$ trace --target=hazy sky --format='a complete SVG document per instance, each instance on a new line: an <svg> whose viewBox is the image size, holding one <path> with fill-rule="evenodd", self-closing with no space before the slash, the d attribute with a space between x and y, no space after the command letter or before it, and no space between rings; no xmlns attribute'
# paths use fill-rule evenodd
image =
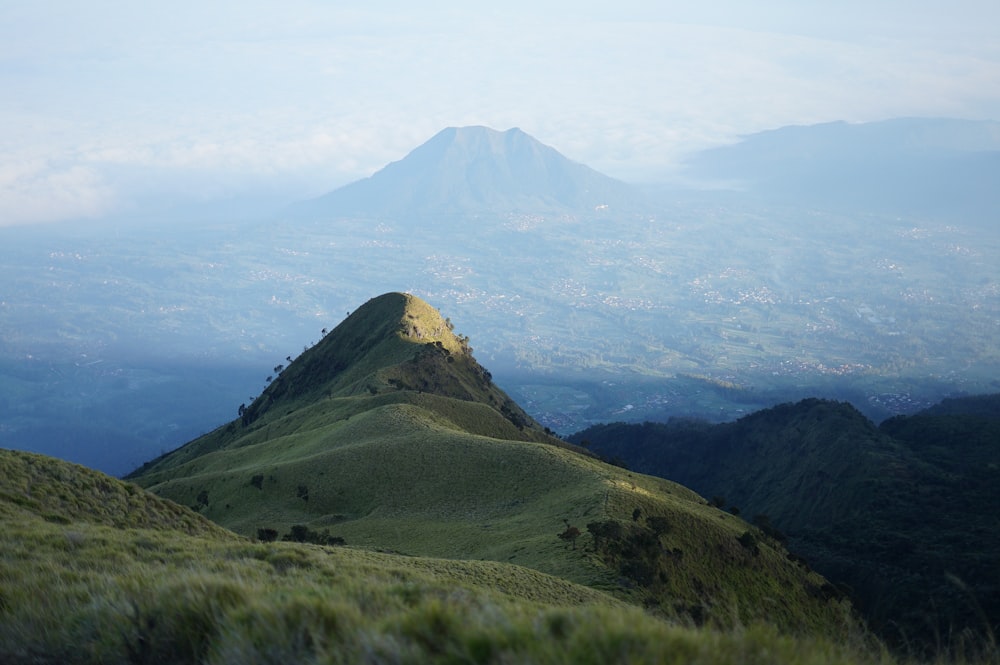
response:
<svg viewBox="0 0 1000 665"><path fill-rule="evenodd" d="M1000 120L1000 3L995 0L840 0L768 0L547 2L280 1L0 0L0 225L90 217L176 202L207 202L247 196L276 201L312 197L364 176L399 158L446 126L480 124L502 129L517 126L570 157L628 182L662 179L686 151L730 141L738 135L785 125L841 120L864 121L900 116L941 116Z"/></svg>

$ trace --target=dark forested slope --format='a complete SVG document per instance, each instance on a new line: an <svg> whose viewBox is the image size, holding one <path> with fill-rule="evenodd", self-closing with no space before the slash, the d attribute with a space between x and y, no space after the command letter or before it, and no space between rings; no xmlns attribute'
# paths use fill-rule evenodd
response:
<svg viewBox="0 0 1000 665"><path fill-rule="evenodd" d="M849 404L813 399L760 411L734 422L715 425L678 419L665 424L612 424L593 427L570 438L598 454L625 464L635 471L659 475L685 485L767 529L785 533L790 548L833 581L846 587L874 627L892 639L934 647L968 629L986 635L1000 623L1000 568L995 557L1000 548L997 516L1000 512L1000 419L989 405L997 403L995 397L954 402L915 416L891 418L878 428Z"/></svg>

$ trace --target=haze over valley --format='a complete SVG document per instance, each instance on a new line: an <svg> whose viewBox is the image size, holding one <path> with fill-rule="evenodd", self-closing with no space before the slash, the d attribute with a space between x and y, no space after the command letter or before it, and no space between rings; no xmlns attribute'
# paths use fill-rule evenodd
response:
<svg viewBox="0 0 1000 665"><path fill-rule="evenodd" d="M664 420L678 414L724 420L783 401L818 395L847 399L874 419L916 411L949 395L996 391L1000 310L999 237L987 214L996 192L968 182L962 204L981 213L886 213L907 199L888 186L878 201L845 199L830 207L823 188L800 177L787 195L774 185L721 190L627 185L568 159L520 131L468 127L448 129L367 179L257 219L223 217L190 225L181 220L138 228L113 223L52 233L46 226L2 229L4 402L0 417L0 444L54 453L120 474L230 417L237 406L265 386L271 367L299 354L371 294L393 289L414 293L447 311L503 386L542 423L563 435L606 420ZM962 181L943 183L939 176L953 160L996 154L996 123L903 120L858 127L835 140L838 155L882 145L880 160L902 162L915 149L940 168L931 182L914 177L913 190L961 189ZM764 135L732 148L741 154L717 180L700 165L700 183L732 178L732 164L751 164ZM835 184L849 177L857 164L842 157L812 162ZM826 126L795 129L798 141L832 151ZM756 158L773 164L775 149L770 144ZM981 172L982 182L1000 179L995 168Z"/></svg>

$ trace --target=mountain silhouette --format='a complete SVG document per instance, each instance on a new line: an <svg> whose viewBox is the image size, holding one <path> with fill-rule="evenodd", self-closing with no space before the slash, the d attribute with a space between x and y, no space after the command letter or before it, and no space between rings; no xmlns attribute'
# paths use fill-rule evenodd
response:
<svg viewBox="0 0 1000 665"><path fill-rule="evenodd" d="M517 128L502 132L480 126L445 129L398 161L389 164L368 178L347 185L297 207L298 212L312 216L425 216L429 215L535 213L562 214L591 214L595 211L633 209L640 205L640 194L630 186L571 160Z"/></svg>
<svg viewBox="0 0 1000 665"><path fill-rule="evenodd" d="M730 183L767 198L839 208L913 214L947 215L965 223L993 225L1000 198L996 184L1000 179L1000 122L933 118L898 118L876 122L853 124L841 121L807 126L790 126L745 136L739 143L699 152L687 161L687 174L693 178Z"/></svg>

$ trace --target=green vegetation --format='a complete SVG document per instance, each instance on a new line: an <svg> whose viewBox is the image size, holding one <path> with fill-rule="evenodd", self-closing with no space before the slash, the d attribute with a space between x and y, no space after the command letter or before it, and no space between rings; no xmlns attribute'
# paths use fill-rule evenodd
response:
<svg viewBox="0 0 1000 665"><path fill-rule="evenodd" d="M88 468L41 455L0 449L0 502L0 515L7 518L17 506L56 524L84 522L109 526L121 529L164 529L195 535L229 538L236 536L212 522L174 503L144 491L133 484L120 481Z"/></svg>
<svg viewBox="0 0 1000 665"><path fill-rule="evenodd" d="M144 466L134 477L161 496L74 465L30 454L0 451L0 661L14 663L478 662L597 663L893 663L893 659L859 624L837 589L784 549L774 525L759 515L754 527L689 490L674 483L610 466L549 435L498 389L470 354L467 340L430 334L440 317L411 297L392 294L372 301L280 373L242 418ZM981 650L956 655L984 662L995 659L996 648L980 642ZM396 320L381 335L357 336L387 315ZM343 343L362 351L345 354Z"/></svg>
<svg viewBox="0 0 1000 665"><path fill-rule="evenodd" d="M57 488L70 495L74 484L101 475L40 456L0 451L5 472L0 478L0 510L5 526L0 538L0 661L7 663L203 663L210 664L399 662L403 663L506 662L565 663L886 663L889 659L845 620L840 640L811 634L791 637L759 621L726 630L671 624L595 590L520 566L488 561L459 561L395 555L353 548L248 541L210 525L200 530L189 525L205 523L198 516L130 485L104 477L107 486L134 495L133 508L148 504L146 513L156 515L156 526L129 526L111 511L78 514L68 502L54 507L47 497Z"/></svg>
<svg viewBox="0 0 1000 665"><path fill-rule="evenodd" d="M704 500L680 486L606 465L546 433L499 389L438 312L412 295L388 294L370 301L288 366L246 410L244 417L144 466L132 476L136 482L245 536L291 534L291 540L346 543L409 555L514 563L608 592L625 601L655 609L661 615L723 626L766 620L788 633L840 631L846 607L816 595L826 580L791 563L777 542L752 559L742 555L737 538L749 525L705 505ZM643 540L611 552L595 548L583 534L584 524L612 520L630 523Z"/></svg>
<svg viewBox="0 0 1000 665"><path fill-rule="evenodd" d="M993 409L1000 398L996 396L956 400L914 416L899 416L876 426L849 405L812 399L757 412L732 423L716 425L678 420L665 424L624 425L619 423L591 428L573 438L588 441L591 451L623 460L630 468L667 477L708 495L718 495L747 515L757 515L741 542L751 550L764 537L786 541L798 561L806 562L850 595L873 629L899 648L935 652L968 642L991 643L1000 630L1000 574L994 554L1000 550L1000 533L996 528L1000 499L1000 412Z"/></svg>

